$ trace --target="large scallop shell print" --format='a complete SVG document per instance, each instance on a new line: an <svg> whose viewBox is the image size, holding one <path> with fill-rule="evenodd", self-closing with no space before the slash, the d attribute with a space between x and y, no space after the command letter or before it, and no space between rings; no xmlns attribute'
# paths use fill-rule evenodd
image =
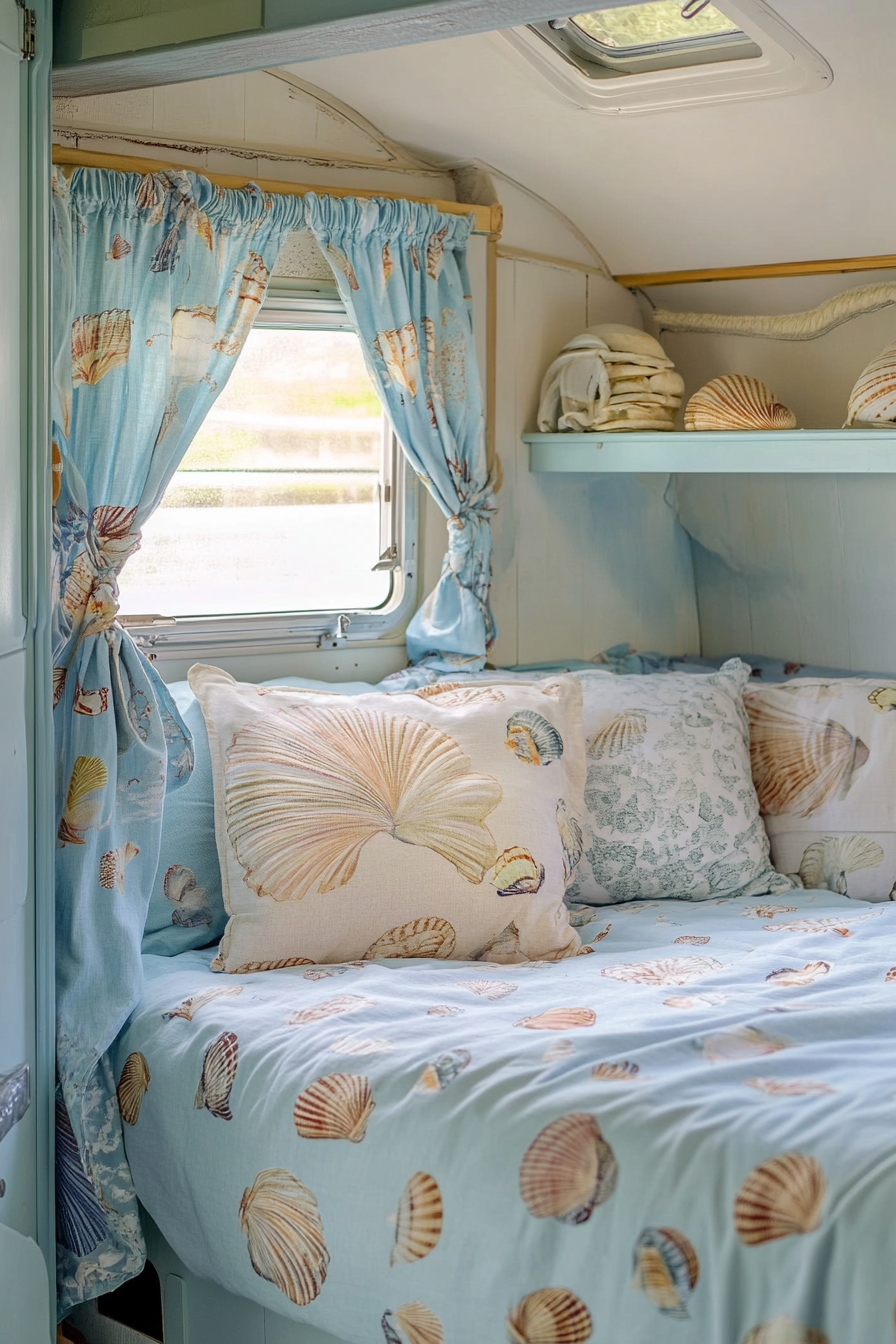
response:
<svg viewBox="0 0 896 1344"><path fill-rule="evenodd" d="M829 1337L824 1331L804 1325L789 1316L777 1316L755 1326L743 1337L742 1344L830 1344Z"/></svg>
<svg viewBox="0 0 896 1344"><path fill-rule="evenodd" d="M521 1162L519 1176L521 1197L535 1218L552 1218L563 1223L577 1225L587 1221L595 1207L608 1199L615 1189L618 1171L616 1159L593 1116L582 1112L561 1117L545 1127L531 1143Z"/></svg>
<svg viewBox="0 0 896 1344"><path fill-rule="evenodd" d="M679 1319L688 1318L687 1301L699 1280L699 1261L693 1246L687 1237L676 1229L651 1227L643 1230L634 1248L634 1287L641 1290L661 1313Z"/></svg>
<svg viewBox="0 0 896 1344"><path fill-rule="evenodd" d="M305 1025L331 1017L355 1012L365 1007L374 1006L374 1001L360 995L346 994L331 997L309 1007L292 1013L287 1020L287 1025Z"/></svg>
<svg viewBox="0 0 896 1344"><path fill-rule="evenodd" d="M869 748L838 722L807 717L758 696L747 694L744 699L750 725L750 748L752 773L762 814L808 816L826 803L843 797L850 788L854 774L869 758Z"/></svg>
<svg viewBox="0 0 896 1344"><path fill-rule="evenodd" d="M632 709L617 713L605 721L587 744L587 751L590 756L597 757L605 756L612 758L620 755L642 743L647 733L647 718L643 711Z"/></svg>
<svg viewBox="0 0 896 1344"><path fill-rule="evenodd" d="M294 1125L300 1137L311 1139L343 1139L358 1143L364 1139L368 1122L375 1105L368 1078L361 1075L338 1073L319 1078L297 1097L293 1112Z"/></svg>
<svg viewBox="0 0 896 1344"><path fill-rule="evenodd" d="M687 957L672 957L638 963L621 964L602 968L601 974L606 977L637 984L652 986L681 986L690 983L693 979L707 975L722 969L722 963L711 957L691 956Z"/></svg>
<svg viewBox="0 0 896 1344"><path fill-rule="evenodd" d="M745 1245L757 1245L792 1235L811 1232L818 1227L827 1183L821 1167L815 1158L799 1153L789 1153L771 1159L754 1169L742 1184L734 1203L734 1226L738 1237Z"/></svg>
<svg viewBox="0 0 896 1344"><path fill-rule="evenodd" d="M596 1015L593 1009L586 1007L557 1007L544 1010L539 1014L520 1019L513 1025L533 1030L566 1031L571 1029L594 1026L596 1019Z"/></svg>
<svg viewBox="0 0 896 1344"><path fill-rule="evenodd" d="M497 856L494 840L484 822L503 797L495 779L473 771L468 757L451 737L433 726L409 716L355 708L304 705L259 718L238 732L226 756L224 802L229 836L252 890L279 901L299 899L314 888L324 894L348 883L354 875L362 849L375 835L386 834L404 843L427 848L448 861L471 883L480 883Z"/></svg>
<svg viewBox="0 0 896 1344"><path fill-rule="evenodd" d="M558 1287L549 1287L527 1294L511 1310L507 1318L507 1331L511 1344L584 1344L592 1335L592 1318L586 1305L569 1289Z"/></svg>
<svg viewBox="0 0 896 1344"><path fill-rule="evenodd" d="M240 1226L247 1239L248 1251L255 1273L270 1282L291 1301L299 1306L306 1306L318 1296L325 1280L330 1257L325 1241L317 1202L313 1194L301 1181L284 1169L266 1169L259 1173L252 1186L245 1190L239 1208Z"/></svg>
<svg viewBox="0 0 896 1344"><path fill-rule="evenodd" d="M207 1108L212 1115L227 1121L232 1119L229 1101L238 1066L239 1048L237 1035L230 1031L224 1031L210 1044L205 1054L201 1075L194 1102L194 1109Z"/></svg>
<svg viewBox="0 0 896 1344"><path fill-rule="evenodd" d="M120 1076L117 1088L117 1095L122 1118L128 1125L136 1125L143 1099L148 1088L151 1076L148 1064L143 1054L139 1052L133 1052L127 1057Z"/></svg>
<svg viewBox="0 0 896 1344"><path fill-rule="evenodd" d="M560 758L563 752L563 743L560 733L545 717L532 710L522 710L510 716L507 722L505 744L523 763L546 766Z"/></svg>
<svg viewBox="0 0 896 1344"><path fill-rule="evenodd" d="M72 386L95 385L111 370L127 362L130 352L132 319L130 311L125 309L111 309L100 313L81 316L73 322L71 330Z"/></svg>
<svg viewBox="0 0 896 1344"><path fill-rule="evenodd" d="M408 1180L401 1196L397 1212L394 1244L390 1257L390 1264L394 1266L400 1262L414 1262L430 1254L437 1244L442 1231L443 1217L443 1204L440 1189L435 1179L426 1172L418 1172Z"/></svg>
<svg viewBox="0 0 896 1344"><path fill-rule="evenodd" d="M450 958L456 943L456 932L448 921L436 916L431 916L413 920L389 930L380 936L364 953L363 960L370 961L379 958Z"/></svg>
<svg viewBox="0 0 896 1344"><path fill-rule="evenodd" d="M422 1302L413 1301L383 1314L381 1323L386 1344L443 1344L444 1334L442 1325L438 1317Z"/></svg>

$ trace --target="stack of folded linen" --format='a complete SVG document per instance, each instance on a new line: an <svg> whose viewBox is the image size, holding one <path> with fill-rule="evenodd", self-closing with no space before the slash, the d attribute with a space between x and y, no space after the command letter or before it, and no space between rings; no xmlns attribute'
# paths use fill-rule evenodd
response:
<svg viewBox="0 0 896 1344"><path fill-rule="evenodd" d="M548 370L542 384L537 426L541 432L599 430L603 432L672 430L685 385L658 341L643 331L626 325L604 324L591 327L568 343Z"/></svg>

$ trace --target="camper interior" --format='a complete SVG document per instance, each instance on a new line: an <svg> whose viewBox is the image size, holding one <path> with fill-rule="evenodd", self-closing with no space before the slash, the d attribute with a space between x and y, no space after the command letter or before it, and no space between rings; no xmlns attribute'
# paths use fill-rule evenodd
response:
<svg viewBox="0 0 896 1344"><path fill-rule="evenodd" d="M0 197L9 282L0 303L0 1207L0 1339L15 1344L350 1344L888 1344L894 1337L896 790L896 630L890 593L896 499L896 276L888 157L896 12L881 0L819 5L807 0L607 0L585 13L558 12L538 0L264 0L0 1L0 150L9 188Z"/></svg>

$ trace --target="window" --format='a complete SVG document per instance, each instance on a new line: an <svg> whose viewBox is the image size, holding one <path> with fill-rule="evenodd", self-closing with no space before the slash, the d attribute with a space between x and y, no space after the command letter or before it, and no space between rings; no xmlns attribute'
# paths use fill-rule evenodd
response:
<svg viewBox="0 0 896 1344"><path fill-rule="evenodd" d="M503 33L504 39L562 95L579 107L616 114L807 91L830 83L834 77L826 61L761 0L720 0L720 4L702 4L697 0L644 0L640 3L591 9Z"/></svg>
<svg viewBox="0 0 896 1344"><path fill-rule="evenodd" d="M160 648L207 642L292 642L334 629L340 616L348 616L353 633L371 635L397 623L405 592L403 559L412 544L401 454L364 363L361 346L337 298L268 298L229 379L171 481L159 508L144 526L141 548L129 561L120 579L122 618L142 642Z"/></svg>

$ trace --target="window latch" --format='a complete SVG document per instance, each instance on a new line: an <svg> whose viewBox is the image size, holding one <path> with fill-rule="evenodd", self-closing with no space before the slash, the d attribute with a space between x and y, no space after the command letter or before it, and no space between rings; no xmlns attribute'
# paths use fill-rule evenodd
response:
<svg viewBox="0 0 896 1344"><path fill-rule="evenodd" d="M397 544L393 543L383 551L377 563L372 566L372 572L383 571L393 571L401 568L401 563Z"/></svg>
<svg viewBox="0 0 896 1344"><path fill-rule="evenodd" d="M336 647L338 642L348 638L348 629L351 624L351 619L347 614L343 613L337 616L335 629L321 635L317 645L319 649L327 646Z"/></svg>

